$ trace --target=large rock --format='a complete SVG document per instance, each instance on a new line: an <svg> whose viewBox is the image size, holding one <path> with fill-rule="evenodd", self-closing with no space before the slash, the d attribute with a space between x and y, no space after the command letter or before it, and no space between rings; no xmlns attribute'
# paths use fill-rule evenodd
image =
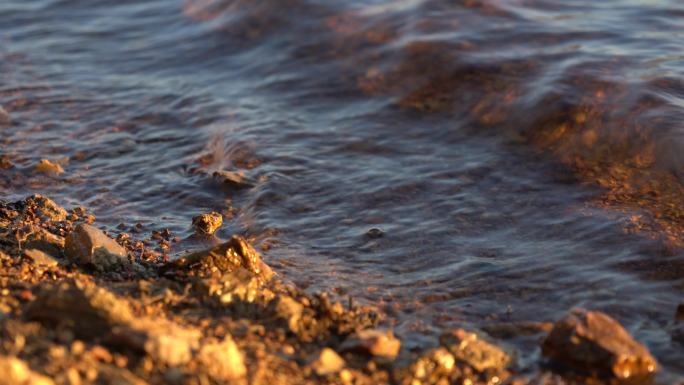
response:
<svg viewBox="0 0 684 385"><path fill-rule="evenodd" d="M481 339L474 333L469 332L462 329L457 329L444 333L440 338L440 343L448 349L453 355L457 362L462 362L480 372L488 370L502 370L509 364L511 360L508 354L498 347L488 342Z"/></svg>
<svg viewBox="0 0 684 385"><path fill-rule="evenodd" d="M210 376L218 380L234 380L245 376L247 372L243 359L242 354L235 343L229 335L221 341L212 341L204 343L198 352L198 359Z"/></svg>
<svg viewBox="0 0 684 385"><path fill-rule="evenodd" d="M129 323L134 317L127 302L119 298L105 289L89 283L75 282L64 282L56 286L46 288L41 291L33 302L28 305L25 314L28 319L37 320L50 325L56 325L60 324L69 327L77 336L91 337L100 336L108 332L116 325Z"/></svg>
<svg viewBox="0 0 684 385"><path fill-rule="evenodd" d="M382 358L393 360L399 353L401 343L393 334L391 331L386 331L375 329L369 329L360 331L352 335L345 340L340 347L341 352L353 352L366 354Z"/></svg>
<svg viewBox="0 0 684 385"><path fill-rule="evenodd" d="M542 344L542 353L552 360L564 365L586 372L613 376L623 379L646 376L654 373L657 367L656 361L645 346L640 344L615 320L603 313L581 309L575 309L564 318L557 322Z"/></svg>
<svg viewBox="0 0 684 385"><path fill-rule="evenodd" d="M25 362L17 358L9 356L0 356L0 385L52 385L55 383L48 378L32 371Z"/></svg>
<svg viewBox="0 0 684 385"><path fill-rule="evenodd" d="M127 263L127 254L125 249L114 240L110 238L100 230L88 224L80 224L66 237L65 246L65 254L69 259L82 265L88 265L93 266L99 270L104 270Z"/></svg>
<svg viewBox="0 0 684 385"><path fill-rule="evenodd" d="M207 250L202 251L189 254L167 265L166 269L194 269L208 273L229 273L241 267L251 272L264 280L269 280L274 274L268 265L263 262L259 253L241 236L233 235L229 241Z"/></svg>
<svg viewBox="0 0 684 385"><path fill-rule="evenodd" d="M25 210L25 214L29 215L32 214L46 221L63 221L66 219L67 213L65 209L55 203L55 202L48 198L39 194L35 194L27 198L22 202Z"/></svg>

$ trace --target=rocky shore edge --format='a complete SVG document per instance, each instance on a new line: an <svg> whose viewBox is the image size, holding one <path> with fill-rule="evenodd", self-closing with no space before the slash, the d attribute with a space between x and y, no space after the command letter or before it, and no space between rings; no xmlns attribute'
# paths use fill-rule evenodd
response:
<svg viewBox="0 0 684 385"><path fill-rule="evenodd" d="M45 196L33 195L17 202L0 201L0 385L104 384L115 385L167 384L190 385L221 384L384 384L416 385L425 384L597 384L623 382L644 383L657 371L656 359L615 320L602 312L574 309L554 324L527 325L544 335L540 344L543 360L534 370L517 364L514 353L502 347L480 331L457 329L446 331L439 339L439 346L420 352L404 351L399 337L381 327L382 313L371 307L333 301L327 293L308 293L281 278L266 264L247 238L235 235L225 242L212 235L221 225L221 217L213 212L192 218L197 234L182 242L166 231L154 231L148 241L135 241L122 232L115 239L94 225L95 218L79 206L68 211ZM195 249L170 262L155 250L167 250L184 241Z"/></svg>

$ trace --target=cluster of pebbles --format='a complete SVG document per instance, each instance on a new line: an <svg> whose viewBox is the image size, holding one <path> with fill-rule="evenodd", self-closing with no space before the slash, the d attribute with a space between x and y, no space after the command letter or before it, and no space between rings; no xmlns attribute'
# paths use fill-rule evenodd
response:
<svg viewBox="0 0 684 385"><path fill-rule="evenodd" d="M497 345L481 332L460 329L445 331L434 348L421 352L403 351L400 338L382 326L383 315L374 308L334 302L326 293L309 294L275 274L247 239L236 234L225 242L213 235L223 222L218 213L201 214L191 220L197 233L190 239L198 249L173 260L147 259L136 253L137 243L126 237L113 238L93 224L93 218L80 207L68 212L47 197L34 195L21 201L0 203L0 385L103 384L119 385L166 384L394 384L409 385L432 384L563 384L602 383L649 378L658 368L655 360L644 346L635 341L619 323L604 313L576 309L555 324L544 328L541 349L546 361L541 369L520 368L513 352ZM169 234L155 234L162 244Z"/></svg>

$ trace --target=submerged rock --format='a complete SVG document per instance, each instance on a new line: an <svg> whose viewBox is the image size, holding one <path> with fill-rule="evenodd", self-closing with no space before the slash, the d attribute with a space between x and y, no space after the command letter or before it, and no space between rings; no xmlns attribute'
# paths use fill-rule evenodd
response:
<svg viewBox="0 0 684 385"><path fill-rule="evenodd" d="M325 376L337 373L345 367L345 360L341 357L333 350L326 347L321 350L312 361L311 364L312 369L320 376Z"/></svg>
<svg viewBox="0 0 684 385"><path fill-rule="evenodd" d="M222 215L216 212L212 212L203 214L196 216L192 218L192 224L194 229L197 234L207 235L211 235L215 233L222 225L223 219Z"/></svg>
<svg viewBox="0 0 684 385"><path fill-rule="evenodd" d="M564 318L557 322L542 344L542 353L552 360L564 365L586 372L613 376L623 379L646 376L654 373L657 367L656 361L645 346L640 344L615 320L604 313L582 309L575 309Z"/></svg>
<svg viewBox="0 0 684 385"><path fill-rule="evenodd" d="M237 190L251 188L255 186L255 182L249 178L245 176L243 172L227 171L217 171L213 173L213 179L218 183L226 187Z"/></svg>
<svg viewBox="0 0 684 385"><path fill-rule="evenodd" d="M198 361L202 364L209 375L213 378L219 380L231 380L238 379L245 376L247 372L243 359L242 354L233 340L230 336L226 336L222 341L214 341L203 344L198 353Z"/></svg>
<svg viewBox="0 0 684 385"><path fill-rule="evenodd" d="M192 253L181 258L167 265L164 269L196 269L206 273L227 273L242 267L265 280L270 280L274 274L268 265L263 262L260 255L243 237L234 235L229 241L204 251Z"/></svg>
<svg viewBox="0 0 684 385"><path fill-rule="evenodd" d="M374 356L393 360L399 353L401 343L393 334L391 331L384 331L376 329L369 329L360 331L352 335L345 340L340 347L340 350L344 352L354 352L368 354Z"/></svg>
<svg viewBox="0 0 684 385"><path fill-rule="evenodd" d="M25 214L32 214L46 221L53 221L57 222L66 220L67 214L66 210L47 197L39 194L35 194L25 199L22 203L25 210Z"/></svg>
<svg viewBox="0 0 684 385"><path fill-rule="evenodd" d="M63 168L58 164L52 162L46 159L42 159L35 165L34 170L35 172L44 174L53 175L57 175L61 174L65 172Z"/></svg>
<svg viewBox="0 0 684 385"><path fill-rule="evenodd" d="M128 323L134 318L127 302L119 298L107 290L93 284L76 281L71 282L64 282L56 286L48 287L40 291L36 299L28 305L25 314L28 319L35 320L51 325L62 325L70 328L76 335L91 337L102 335L108 332L116 325Z"/></svg>
<svg viewBox="0 0 684 385"><path fill-rule="evenodd" d="M48 378L32 371L25 362L17 358L9 356L0 356L0 385L52 385L55 383Z"/></svg>
<svg viewBox="0 0 684 385"><path fill-rule="evenodd" d="M88 224L80 224L66 237L65 246L65 255L71 260L83 265L91 265L100 270L104 270L128 262L126 250L114 240L110 238L100 230Z"/></svg>
<svg viewBox="0 0 684 385"><path fill-rule="evenodd" d="M462 329L457 329L443 334L440 338L440 343L448 349L453 355L457 362L462 362L473 368L479 372L483 372L487 370L503 370L508 366L511 360L510 356L500 348L488 342L481 339L474 333L469 332Z"/></svg>

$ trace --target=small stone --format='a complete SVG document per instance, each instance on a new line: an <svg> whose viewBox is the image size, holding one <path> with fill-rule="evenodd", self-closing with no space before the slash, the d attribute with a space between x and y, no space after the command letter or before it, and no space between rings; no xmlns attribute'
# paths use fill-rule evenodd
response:
<svg viewBox="0 0 684 385"><path fill-rule="evenodd" d="M320 376L325 376L337 373L342 370L345 366L345 360L341 357L332 349L325 347L327 348L322 349L312 361L311 366L316 373Z"/></svg>
<svg viewBox="0 0 684 385"><path fill-rule="evenodd" d="M65 240L62 236L55 235L42 228L37 228L28 235L22 245L23 248L28 249L35 249L40 250L54 257L58 257L61 255L65 245Z"/></svg>
<svg viewBox="0 0 684 385"><path fill-rule="evenodd" d="M363 353L392 360L398 355L401 343L393 334L391 331L384 331L376 329L369 329L360 331L349 337L340 345L340 350L344 352L350 351Z"/></svg>
<svg viewBox="0 0 684 385"><path fill-rule="evenodd" d="M243 172L229 171L217 171L213 173L213 179L218 183L228 188L237 190L251 188L255 186L255 182L246 177Z"/></svg>
<svg viewBox="0 0 684 385"><path fill-rule="evenodd" d="M214 341L203 344L199 351L198 359L210 376L217 380L228 380L237 379L245 376L247 372L242 355L237 346L231 337L227 336L221 341Z"/></svg>
<svg viewBox="0 0 684 385"><path fill-rule="evenodd" d="M372 228L368 230L366 234L369 238L374 239L380 238L384 236L384 232L381 230L377 228Z"/></svg>
<svg viewBox="0 0 684 385"><path fill-rule="evenodd" d="M200 330L185 328L163 319L142 318L113 328L109 336L108 342L113 345L123 346L134 349L147 354L156 361L163 364L174 366L186 364L193 356L193 352L199 347Z"/></svg>
<svg viewBox="0 0 684 385"><path fill-rule="evenodd" d="M59 261L50 255L46 253L41 250L35 249L25 249L23 253L25 257L29 259L36 265L51 267L57 266L59 263Z"/></svg>
<svg viewBox="0 0 684 385"><path fill-rule="evenodd" d="M105 270L128 262L126 250L100 230L88 224L80 224L66 237L65 246L65 255L71 260L83 265L91 265L100 270Z"/></svg>
<svg viewBox="0 0 684 385"><path fill-rule="evenodd" d="M14 357L0 355L0 385L54 385L53 381L46 377L32 371L24 361Z"/></svg>
<svg viewBox="0 0 684 385"><path fill-rule="evenodd" d="M43 159L38 162L34 168L34 171L38 173L52 175L58 175L64 173L64 169L58 164L53 163L47 159Z"/></svg>
<svg viewBox="0 0 684 385"><path fill-rule="evenodd" d="M76 281L67 281L56 286L45 288L40 291L36 299L28 305L25 315L29 320L36 320L49 325L65 325L77 335L88 337L100 336L110 331L113 326L130 322L134 318L127 302L118 298L110 292L93 284Z"/></svg>
<svg viewBox="0 0 684 385"><path fill-rule="evenodd" d="M57 222L66 220L67 213L65 209L58 205L53 201L46 197L38 194L36 194L27 198L22 202L27 210L44 220Z"/></svg>
<svg viewBox="0 0 684 385"><path fill-rule="evenodd" d="M600 375L612 376L622 379L648 376L656 371L657 363L646 347L640 344L615 320L604 313L582 309L574 309L565 317L556 323L551 331L542 344L542 351L544 355L561 364L572 367L583 372L596 373Z"/></svg>
<svg viewBox="0 0 684 385"><path fill-rule="evenodd" d="M187 255L167 265L164 269L191 268L196 268L205 272L215 272L226 273L242 267L258 276L265 281L270 280L274 274L270 267L263 262L260 255L243 237L234 235L229 241L209 249Z"/></svg>
<svg viewBox="0 0 684 385"><path fill-rule="evenodd" d="M302 318L302 314L304 310L304 306L293 298L285 295L280 295L275 300L275 312L277 317L286 321L289 329L294 333L298 333L300 329L299 323Z"/></svg>
<svg viewBox="0 0 684 385"><path fill-rule="evenodd" d="M448 332L440 336L440 343L448 349L453 355L457 362L462 362L470 366L481 373L489 369L498 370L502 370L509 364L511 360L508 354L498 347L488 342L481 339L474 333L469 332L462 329L457 329Z"/></svg>
<svg viewBox="0 0 684 385"><path fill-rule="evenodd" d="M200 234L207 235L211 235L215 233L222 225L223 219L222 215L216 212L211 212L207 214L203 214L193 217L192 222L195 232Z"/></svg>
<svg viewBox="0 0 684 385"><path fill-rule="evenodd" d="M202 293L210 297L217 298L221 304L226 304L232 303L239 301L249 303L254 302L257 296L259 289L259 282L255 275L243 268L239 268L229 273L226 273L215 279L205 279L198 282L198 290Z"/></svg>
<svg viewBox="0 0 684 385"><path fill-rule="evenodd" d="M148 383L135 375L125 368L119 368L107 365L99 365L97 372L97 385L147 385Z"/></svg>

